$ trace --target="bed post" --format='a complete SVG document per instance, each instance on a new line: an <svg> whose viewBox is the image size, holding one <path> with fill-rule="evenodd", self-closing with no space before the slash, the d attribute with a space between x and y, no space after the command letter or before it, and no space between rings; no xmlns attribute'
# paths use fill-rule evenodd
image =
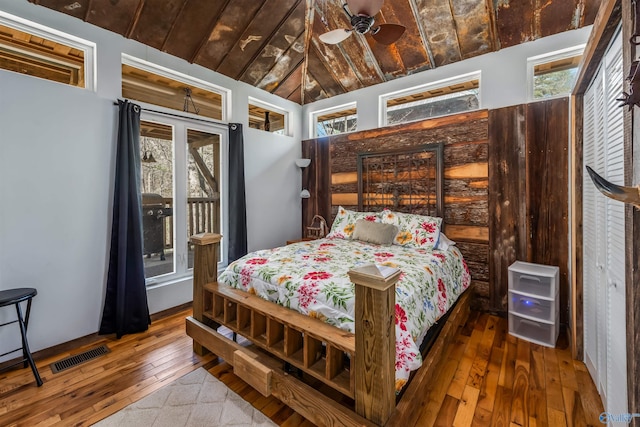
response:
<svg viewBox="0 0 640 427"><path fill-rule="evenodd" d="M211 306L212 302L205 299L204 285L213 282L217 281L218 245L222 236L218 234L208 233L195 234L190 238L190 242L194 245L193 294L193 318L204 324L208 324L208 320L203 315L204 311ZM193 345L193 351L200 356L204 355L208 350L194 340Z"/></svg>
<svg viewBox="0 0 640 427"><path fill-rule="evenodd" d="M396 403L395 384L395 285L401 274L399 270L386 278L375 278L369 275L360 273L356 270L349 270L349 277L355 285L355 325L356 339L355 346L356 350L355 365L355 404L357 413L367 419L379 425L384 425L394 411Z"/></svg>

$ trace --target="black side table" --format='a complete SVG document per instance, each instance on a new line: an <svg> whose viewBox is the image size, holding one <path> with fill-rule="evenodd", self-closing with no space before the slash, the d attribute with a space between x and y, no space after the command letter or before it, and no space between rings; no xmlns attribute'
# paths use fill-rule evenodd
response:
<svg viewBox="0 0 640 427"><path fill-rule="evenodd" d="M19 288L14 289L4 290L0 291L0 307L15 305L17 316L16 320L1 324L0 327L14 323L19 323L22 340L22 347L3 353L0 357L22 350L23 356L22 360L8 366L6 368L22 363L25 369L28 363L31 368L37 383L38 387L43 384L29 349L27 338L27 330L30 313L32 298L37 295L37 290L32 288ZM23 317L20 302L27 301L26 315Z"/></svg>

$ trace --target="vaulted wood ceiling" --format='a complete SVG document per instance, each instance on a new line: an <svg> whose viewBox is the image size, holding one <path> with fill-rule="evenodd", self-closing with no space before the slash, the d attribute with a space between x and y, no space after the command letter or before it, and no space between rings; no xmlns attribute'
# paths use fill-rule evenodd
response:
<svg viewBox="0 0 640 427"><path fill-rule="evenodd" d="M399 23L406 27L405 33L396 43L387 46L374 41L370 35L353 34L338 45L326 45L319 40L319 35L338 28L350 28L349 19L341 8L344 0L34 0L28 1L70 15L158 49L301 104L307 103L430 69L543 37L593 24L601 0L387 0L375 18L377 23Z"/></svg>

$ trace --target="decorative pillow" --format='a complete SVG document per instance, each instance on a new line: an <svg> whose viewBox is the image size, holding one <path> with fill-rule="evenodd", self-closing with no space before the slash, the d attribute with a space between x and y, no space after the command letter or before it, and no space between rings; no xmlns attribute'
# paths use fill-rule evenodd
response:
<svg viewBox="0 0 640 427"><path fill-rule="evenodd" d="M359 240L371 243L383 245L391 245L399 229L394 225L390 224L386 224L359 219L356 222L355 228L352 235L352 239Z"/></svg>
<svg viewBox="0 0 640 427"><path fill-rule="evenodd" d="M395 238L393 243L402 246L408 246L431 249L435 246L438 240L442 218L395 212L388 210L384 210L381 215L383 223L396 225L399 230Z"/></svg>
<svg viewBox="0 0 640 427"><path fill-rule="evenodd" d="M438 241L434 248L438 250L444 251L448 250L448 248L455 245L456 243L448 238L445 234L441 232L439 235Z"/></svg>
<svg viewBox="0 0 640 427"><path fill-rule="evenodd" d="M371 222L380 222L380 214L372 212L359 212L348 210L339 205L337 214L333 222L330 232L326 237L331 238L351 239L357 220L362 219Z"/></svg>

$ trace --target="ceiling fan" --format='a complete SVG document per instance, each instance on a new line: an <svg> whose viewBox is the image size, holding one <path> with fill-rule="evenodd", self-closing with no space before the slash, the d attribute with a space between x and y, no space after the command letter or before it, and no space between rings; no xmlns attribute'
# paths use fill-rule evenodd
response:
<svg viewBox="0 0 640 427"><path fill-rule="evenodd" d="M337 44L349 37L354 31L360 34L370 33L374 40L382 44L388 45L393 43L401 37L405 30L404 26L396 24L381 24L376 27L372 28L375 21L374 17L381 9L384 0L348 0L343 6L344 11L350 19L352 29L338 29L327 32L319 36L320 41L329 44Z"/></svg>

